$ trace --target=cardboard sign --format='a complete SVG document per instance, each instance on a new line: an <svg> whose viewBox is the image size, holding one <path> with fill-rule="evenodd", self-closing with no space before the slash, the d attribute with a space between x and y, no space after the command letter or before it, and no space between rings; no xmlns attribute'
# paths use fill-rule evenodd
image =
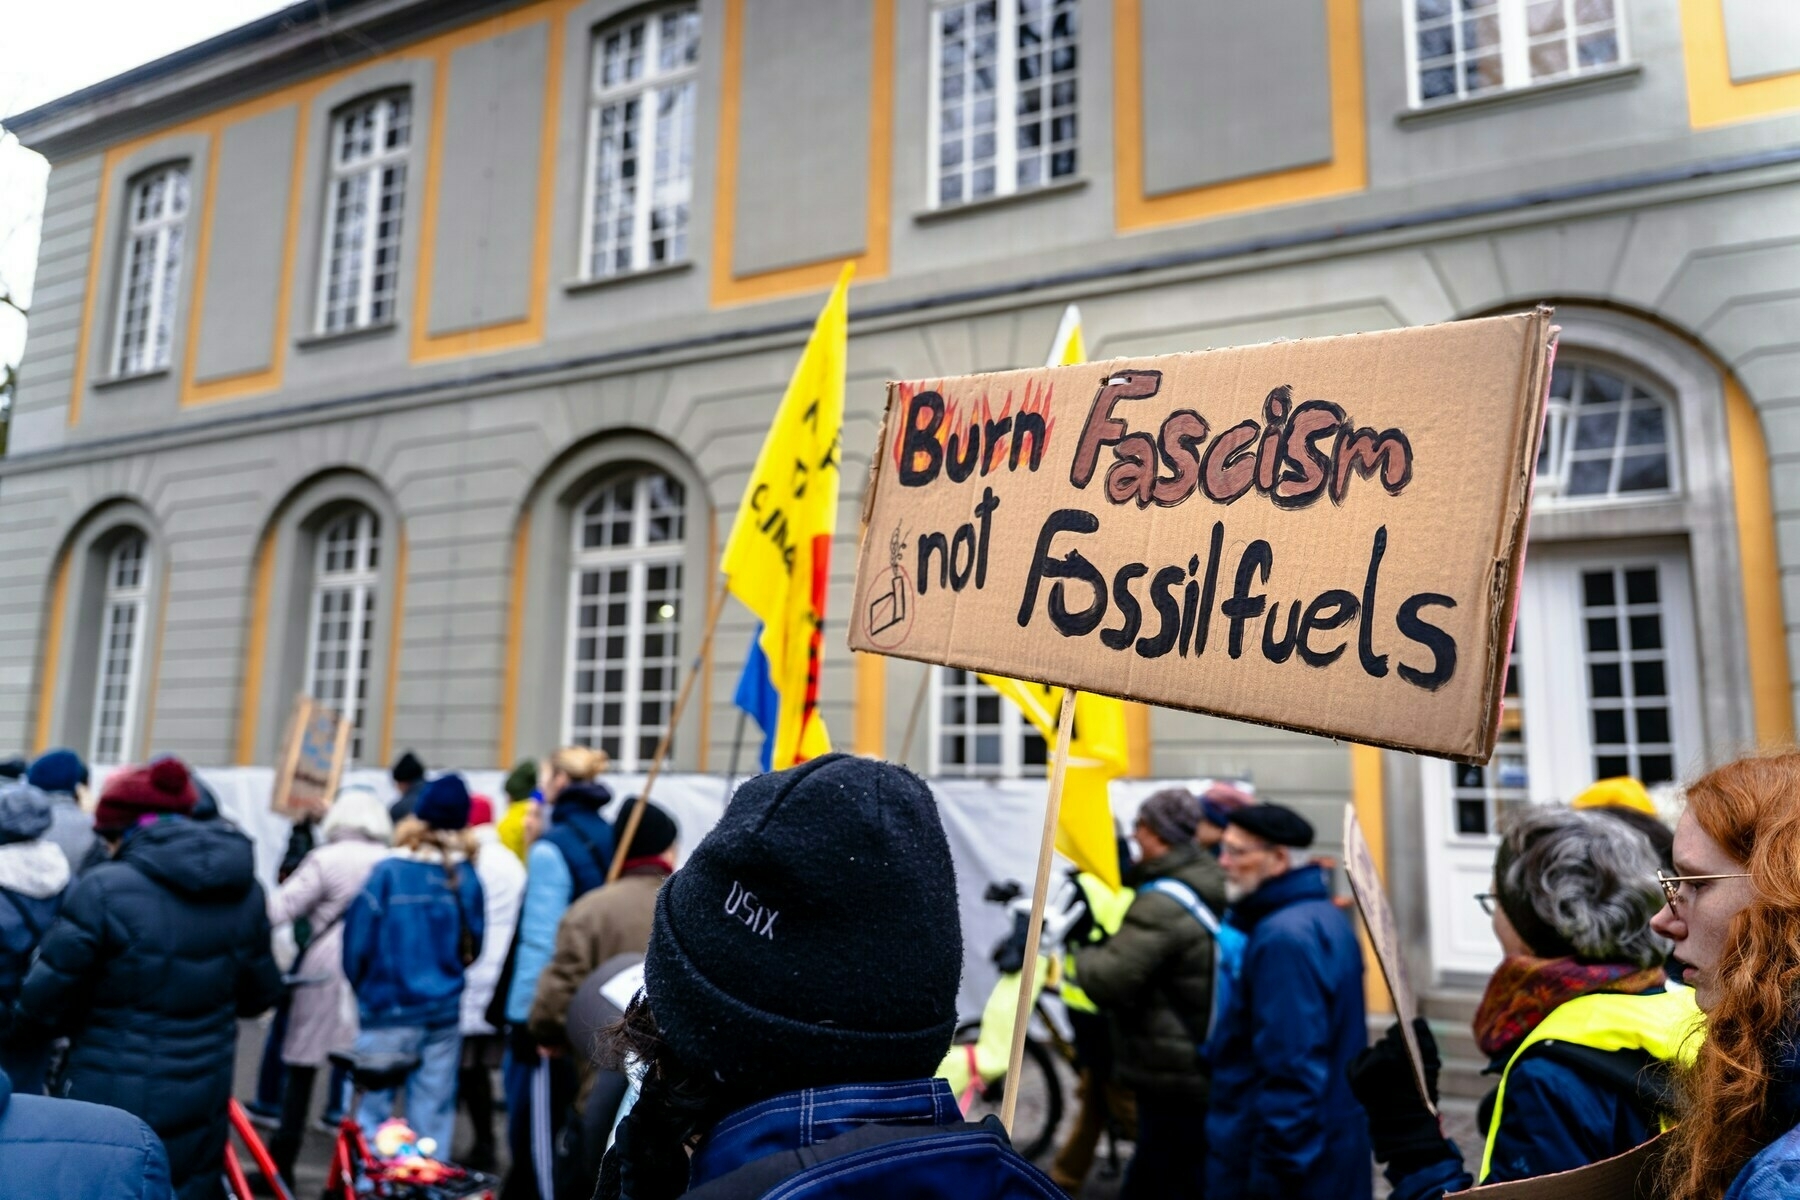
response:
<svg viewBox="0 0 1800 1200"><path fill-rule="evenodd" d="M346 757L352 723L304 695L298 698L287 741L275 779L271 803L275 812L289 816L318 815L327 810L336 790Z"/></svg>
<svg viewBox="0 0 1800 1200"><path fill-rule="evenodd" d="M1417 1015L1417 1005L1407 974L1391 906L1386 895L1369 846L1363 834L1353 805L1345 804L1344 868L1376 957L1394 1002L1396 1014L1420 1093L1428 1109L1435 1113L1413 1022Z"/></svg>
<svg viewBox="0 0 1800 1200"><path fill-rule="evenodd" d="M1658 1195L1657 1180L1662 1155L1666 1147L1663 1135L1622 1154L1584 1167L1529 1179L1497 1183L1446 1194L1445 1200L1466 1197L1476 1200L1649 1200Z"/></svg>
<svg viewBox="0 0 1800 1200"><path fill-rule="evenodd" d="M1494 747L1554 335L1548 308L1531 313L1395 331L950 379L893 383L868 489L848 643L853 648L1480 763Z"/></svg>

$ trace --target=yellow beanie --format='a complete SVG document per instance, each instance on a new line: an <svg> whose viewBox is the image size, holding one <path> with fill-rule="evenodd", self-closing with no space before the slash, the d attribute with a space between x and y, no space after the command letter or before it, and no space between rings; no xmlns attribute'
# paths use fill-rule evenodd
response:
<svg viewBox="0 0 1800 1200"><path fill-rule="evenodd" d="M1657 811L1644 785L1634 777L1620 776L1598 781L1579 794L1571 803L1571 808L1580 809L1613 806L1632 809L1654 817Z"/></svg>

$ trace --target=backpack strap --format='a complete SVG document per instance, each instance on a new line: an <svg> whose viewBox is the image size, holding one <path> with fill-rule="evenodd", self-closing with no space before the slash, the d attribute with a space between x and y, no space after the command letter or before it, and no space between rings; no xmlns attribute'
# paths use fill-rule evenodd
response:
<svg viewBox="0 0 1800 1200"><path fill-rule="evenodd" d="M683 1194L687 1200L757 1200L781 1184L818 1165L884 1145L948 1133L993 1135L1007 1146L1011 1144L997 1115L991 1114L978 1123L960 1122L931 1126L880 1124L865 1125L813 1146L773 1153L752 1161Z"/></svg>
<svg viewBox="0 0 1800 1200"><path fill-rule="evenodd" d="M1190 886L1178 879L1163 876L1140 887L1140 892L1155 892L1169 897L1178 903L1216 939L1220 931L1219 919Z"/></svg>
<svg viewBox="0 0 1800 1200"><path fill-rule="evenodd" d="M603 885L611 864L609 858L603 858L597 845L576 820L567 820L558 825L554 825L552 829L559 831L566 830L582 844L588 857ZM576 898L590 888L585 888L582 893L576 893L572 898ZM575 872L571 869L572 883Z"/></svg>

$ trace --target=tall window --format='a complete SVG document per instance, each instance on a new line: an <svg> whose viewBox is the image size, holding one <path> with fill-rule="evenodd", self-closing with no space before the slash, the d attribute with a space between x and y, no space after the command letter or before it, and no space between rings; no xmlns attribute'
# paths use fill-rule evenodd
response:
<svg viewBox="0 0 1800 1200"><path fill-rule="evenodd" d="M363 758L380 548L379 521L371 511L356 507L329 520L316 539L305 684L307 695L351 721L353 730L350 751L352 759Z"/></svg>
<svg viewBox="0 0 1800 1200"><path fill-rule="evenodd" d="M601 278L683 260L686 256L694 145L694 121L701 18L692 4L675 6L606 27L595 36L590 106L587 199L583 238L583 270L587 278Z"/></svg>
<svg viewBox="0 0 1800 1200"><path fill-rule="evenodd" d="M1076 0L959 0L938 6L932 16L932 151L928 166L931 203L942 205L1011 194L1075 176L1077 165L1077 84L1078 24Z"/></svg>
<svg viewBox="0 0 1800 1200"><path fill-rule="evenodd" d="M998 778L1016 778L1039 775L1048 761L1048 748L1040 732L1023 716L1017 705L1007 700L971 672L953 668L937 668L936 673L935 772L941 775Z"/></svg>
<svg viewBox="0 0 1800 1200"><path fill-rule="evenodd" d="M1673 412L1671 404L1643 385L1614 372L1590 365L1565 364L1553 371L1546 425L1537 470L1537 490L1546 497L1597 498L1668 492L1673 486Z"/></svg>
<svg viewBox="0 0 1800 1200"><path fill-rule="evenodd" d="M410 95L400 91L362 100L338 112L332 120L327 201L317 327L324 333L349 330L391 321L395 315L411 121Z"/></svg>
<svg viewBox="0 0 1800 1200"><path fill-rule="evenodd" d="M1616 65L1626 59L1624 24L1620 15L1624 0L1409 0L1411 88L1414 105L1472 97L1546 82Z"/></svg>
<svg viewBox="0 0 1800 1200"><path fill-rule="evenodd" d="M1658 572L1654 564L1602 567L1581 572L1584 657L1588 680L1588 700L1595 779L1629 774L1650 785L1672 781L1676 767L1664 606Z"/></svg>
<svg viewBox="0 0 1800 1200"><path fill-rule="evenodd" d="M188 168L184 163L156 168L136 178L128 187L128 219L113 357L113 374L123 376L161 369L169 365L176 295L183 250L183 229L189 202Z"/></svg>
<svg viewBox="0 0 1800 1200"><path fill-rule="evenodd" d="M683 486L662 472L642 471L604 484L577 508L574 525L565 728L567 741L603 748L621 770L631 771L649 763L667 726L677 693L685 502Z"/></svg>
<svg viewBox="0 0 1800 1200"><path fill-rule="evenodd" d="M100 763L119 763L130 757L144 634L148 577L146 541L142 534L131 533L122 538L108 556L102 604L101 629L90 758Z"/></svg>

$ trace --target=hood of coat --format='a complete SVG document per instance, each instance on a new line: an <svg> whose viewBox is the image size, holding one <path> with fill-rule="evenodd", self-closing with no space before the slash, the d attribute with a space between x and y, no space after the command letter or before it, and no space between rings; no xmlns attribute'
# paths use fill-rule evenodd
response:
<svg viewBox="0 0 1800 1200"><path fill-rule="evenodd" d="M40 840L0 844L0 888L34 899L47 899L57 895L67 887L71 874L68 858L56 844Z"/></svg>
<svg viewBox="0 0 1800 1200"><path fill-rule="evenodd" d="M14 781L0 785L0 844L18 843L41 837L52 825L52 801L49 795L28 783Z"/></svg>
<svg viewBox="0 0 1800 1200"><path fill-rule="evenodd" d="M613 797L609 789L597 780L575 783L563 789L557 796L552 811L552 822L565 819L564 814L582 810L598 813L612 801Z"/></svg>
<svg viewBox="0 0 1800 1200"><path fill-rule="evenodd" d="M254 852L250 840L234 827L218 820L200 821L178 818L165 818L129 833L116 859L133 866L152 879L178 893L205 899L231 899L247 894L254 881Z"/></svg>

